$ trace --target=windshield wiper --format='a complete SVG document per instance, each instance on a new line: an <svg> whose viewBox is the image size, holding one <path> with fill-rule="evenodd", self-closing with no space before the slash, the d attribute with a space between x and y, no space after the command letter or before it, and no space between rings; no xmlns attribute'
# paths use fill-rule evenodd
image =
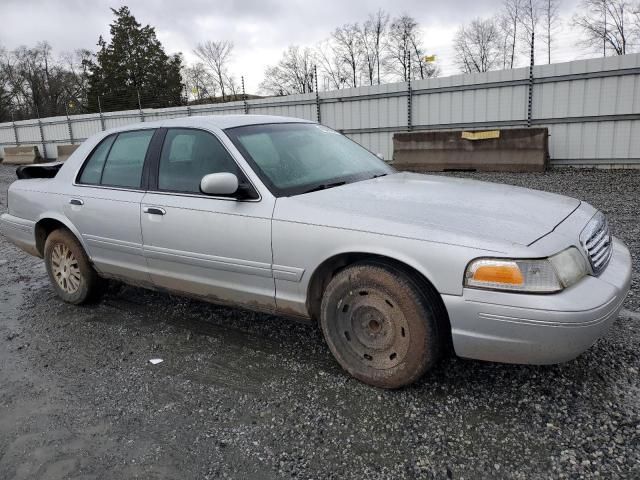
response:
<svg viewBox="0 0 640 480"><path fill-rule="evenodd" d="M331 188L339 186L344 185L348 182L345 181L339 181L337 182L321 184L311 188L308 190L302 192L302 194L304 194L314 192Z"/></svg>
<svg viewBox="0 0 640 480"><path fill-rule="evenodd" d="M379 178L385 176L389 175L387 173L383 173L381 174L377 174L372 176L371 179Z"/></svg>

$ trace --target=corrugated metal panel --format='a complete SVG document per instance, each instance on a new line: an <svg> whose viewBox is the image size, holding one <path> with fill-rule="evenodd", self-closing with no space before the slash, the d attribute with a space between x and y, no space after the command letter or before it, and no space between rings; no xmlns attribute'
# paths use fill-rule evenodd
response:
<svg viewBox="0 0 640 480"><path fill-rule="evenodd" d="M640 54L585 60L534 67L535 83L533 93L532 117L535 125L549 127L551 157L561 163L585 164L611 161L626 164L628 159L640 161ZM526 124L527 116L529 68L517 69L412 81L412 125L434 128L484 128L494 126L508 128ZM392 158L392 132L408 129L408 87L405 82L320 93L322 123L346 133L371 151L382 154L388 159ZM317 117L315 93L260 99L248 100L249 113L289 116L315 121ZM107 129L141 122L139 110L105 113L102 122L98 114L71 116L74 140L84 139L102 130L103 126ZM244 101L230 103L159 109L146 109L142 112L147 121L175 118L188 115L219 115L242 114L246 111ZM55 155L55 144L69 142L69 129L66 116L41 120L48 156ZM20 144L40 145L41 138L37 120L15 122ZM14 129L11 123L0 124L0 146L15 144Z"/></svg>

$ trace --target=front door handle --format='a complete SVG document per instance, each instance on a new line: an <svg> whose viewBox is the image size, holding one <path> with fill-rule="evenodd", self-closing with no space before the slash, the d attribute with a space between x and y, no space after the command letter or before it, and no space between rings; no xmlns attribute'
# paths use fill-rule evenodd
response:
<svg viewBox="0 0 640 480"><path fill-rule="evenodd" d="M77 206L81 206L84 205L84 201L79 199L71 199L69 202L69 204Z"/></svg>
<svg viewBox="0 0 640 480"><path fill-rule="evenodd" d="M157 215L165 215L166 211L162 208L158 207L144 207L143 212L148 214Z"/></svg>

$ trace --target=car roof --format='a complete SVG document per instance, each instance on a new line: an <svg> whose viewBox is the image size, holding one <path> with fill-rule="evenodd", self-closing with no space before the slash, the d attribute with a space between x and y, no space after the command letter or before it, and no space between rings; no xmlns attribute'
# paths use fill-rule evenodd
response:
<svg viewBox="0 0 640 480"><path fill-rule="evenodd" d="M134 124L130 124L110 130L111 132L118 131L123 131L139 129L142 127L147 128L170 127L191 127L216 128L223 129L250 125L280 123L316 123L302 119L290 117L263 115L197 115L195 116L188 116L151 122L142 122Z"/></svg>

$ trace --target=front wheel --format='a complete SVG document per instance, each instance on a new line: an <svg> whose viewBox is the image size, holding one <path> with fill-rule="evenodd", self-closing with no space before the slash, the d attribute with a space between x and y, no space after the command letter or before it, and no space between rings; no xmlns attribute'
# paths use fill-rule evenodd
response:
<svg viewBox="0 0 640 480"><path fill-rule="evenodd" d="M323 296L320 323L326 341L335 358L345 370L360 381L381 388L398 388L412 383L422 376L438 360L441 349L441 342L438 330L438 294L428 285L420 285L404 272L390 265L379 263L362 263L347 268L337 274L328 285Z"/></svg>
<svg viewBox="0 0 640 480"><path fill-rule="evenodd" d="M58 296L67 303L76 304L86 303L96 298L101 290L101 280L91 265L89 259L75 236L65 229L58 229L49 234L45 242L44 257L47 272L51 283Z"/></svg>

